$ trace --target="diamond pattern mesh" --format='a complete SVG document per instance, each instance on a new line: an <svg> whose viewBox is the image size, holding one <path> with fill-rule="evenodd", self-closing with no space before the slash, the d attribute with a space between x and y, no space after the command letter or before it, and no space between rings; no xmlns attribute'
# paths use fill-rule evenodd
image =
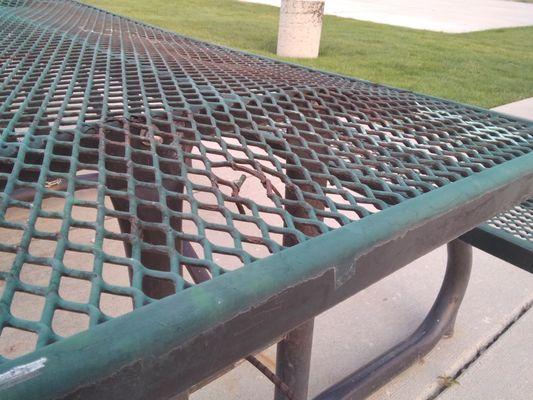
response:
<svg viewBox="0 0 533 400"><path fill-rule="evenodd" d="M500 214L488 221L488 224L515 236L520 239L528 241L533 243L533 198L504 213Z"/></svg>
<svg viewBox="0 0 533 400"><path fill-rule="evenodd" d="M532 151L533 125L500 115L396 89L280 63L189 39L73 2L0 0L0 354L8 359L49 344L202 281L210 279L315 236Z"/></svg>

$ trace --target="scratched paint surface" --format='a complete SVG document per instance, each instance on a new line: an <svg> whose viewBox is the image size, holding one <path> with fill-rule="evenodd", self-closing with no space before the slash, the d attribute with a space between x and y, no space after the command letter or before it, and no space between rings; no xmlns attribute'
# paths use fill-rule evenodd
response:
<svg viewBox="0 0 533 400"><path fill-rule="evenodd" d="M533 149L533 126L527 122L430 97L269 60L189 39L73 2L0 0L0 356L10 359L52 343L208 279L212 279L295 244L525 154Z"/></svg>

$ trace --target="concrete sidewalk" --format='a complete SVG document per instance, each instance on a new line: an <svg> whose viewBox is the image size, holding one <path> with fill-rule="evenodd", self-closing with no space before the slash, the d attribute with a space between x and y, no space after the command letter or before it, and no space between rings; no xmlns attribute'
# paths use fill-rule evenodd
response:
<svg viewBox="0 0 533 400"><path fill-rule="evenodd" d="M532 97L497 107L493 108L493 110L503 113L522 118L527 119L533 120L533 97Z"/></svg>
<svg viewBox="0 0 533 400"><path fill-rule="evenodd" d="M460 377L461 384L453 385L439 397L439 400L472 399L505 399L524 400L532 398L533 377L532 373L521 373L517 375L503 373L507 371L531 371L533 348L533 310L530 309L506 331L499 337L495 343L468 367Z"/></svg>
<svg viewBox="0 0 533 400"><path fill-rule="evenodd" d="M502 0L434 0L430 1L422 0L326 0L325 7L326 14L348 18L411 28L453 33L460 33L493 29L533 25L533 4ZM239 0L241 1L280 6L280 0Z"/></svg>

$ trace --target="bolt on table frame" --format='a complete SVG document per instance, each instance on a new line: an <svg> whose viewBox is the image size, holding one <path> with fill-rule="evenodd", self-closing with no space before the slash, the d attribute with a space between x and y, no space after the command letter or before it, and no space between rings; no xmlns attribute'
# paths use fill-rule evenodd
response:
<svg viewBox="0 0 533 400"><path fill-rule="evenodd" d="M457 238L501 212L533 196L533 123L490 111L239 52L181 36L75 2L0 0L0 230L0 257L7 267L0 269L0 341L9 334L32 334L36 345L25 355L0 358L0 392L2 399L84 398L165 399L177 395L184 397L212 377L278 340L277 375L292 391L278 390L275 397L306 398L314 317L444 243L448 243L449 259L443 285L427 318L408 339L326 391L317 398L363 398L426 352L442 337L450 334L470 273L471 247ZM74 336L61 335L55 324L59 313L84 316L88 325ZM44 304L37 318L24 317L15 306L20 295L30 295ZM114 319L103 306L103 297L127 298L134 310ZM65 299L60 289L67 279L90 287L86 301ZM117 285L105 278L107 269L127 268L128 282ZM25 271L29 268L50 274L46 281L30 281ZM33 244L46 242L45 253L36 250ZM71 261L91 259L82 269ZM89 232L91 240L83 239L79 231ZM88 191L94 196L88 199L79 194ZM50 200L61 206L49 209Z"/></svg>

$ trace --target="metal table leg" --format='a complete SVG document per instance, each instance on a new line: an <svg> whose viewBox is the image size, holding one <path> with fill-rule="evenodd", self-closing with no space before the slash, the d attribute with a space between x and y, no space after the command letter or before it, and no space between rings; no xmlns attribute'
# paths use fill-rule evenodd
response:
<svg viewBox="0 0 533 400"><path fill-rule="evenodd" d="M300 400L307 399L313 334L314 319L310 319L300 326L287 334L285 338L278 343L276 361L276 373L281 380L287 384L294 394L294 400ZM275 400L286 400L285 396L281 391L276 388L275 395Z"/></svg>
<svg viewBox="0 0 533 400"><path fill-rule="evenodd" d="M286 335L283 340L278 343L276 361L276 374L291 390L295 400L307 400L313 335L314 319L310 319ZM307 214L303 205L291 205L286 207L287 211L297 217L306 218ZM319 234L318 228L300 224L296 224L297 228L308 236L315 236ZM297 168L287 170L287 175L294 179L304 179L303 173ZM293 187L286 186L285 198L291 200L299 200ZM321 202L310 199L306 202L316 210L322 210L325 206ZM315 175L312 179L321 187L325 187L327 183L326 180ZM297 244L290 236L284 236L284 246L288 247ZM275 400L286 400L286 395L276 387L275 394ZM319 166L307 165L306 168L316 174L320 173ZM313 191L310 187L306 191ZM319 220L323 219L318 215Z"/></svg>
<svg viewBox="0 0 533 400"><path fill-rule="evenodd" d="M457 239L448 244L448 261L443 284L431 309L422 323L414 333L403 341L355 372L329 388L316 397L315 400L363 399L369 395L426 354L435 346L442 337L450 337L453 333L454 325L459 307L466 291L471 270L472 258L472 247Z"/></svg>

